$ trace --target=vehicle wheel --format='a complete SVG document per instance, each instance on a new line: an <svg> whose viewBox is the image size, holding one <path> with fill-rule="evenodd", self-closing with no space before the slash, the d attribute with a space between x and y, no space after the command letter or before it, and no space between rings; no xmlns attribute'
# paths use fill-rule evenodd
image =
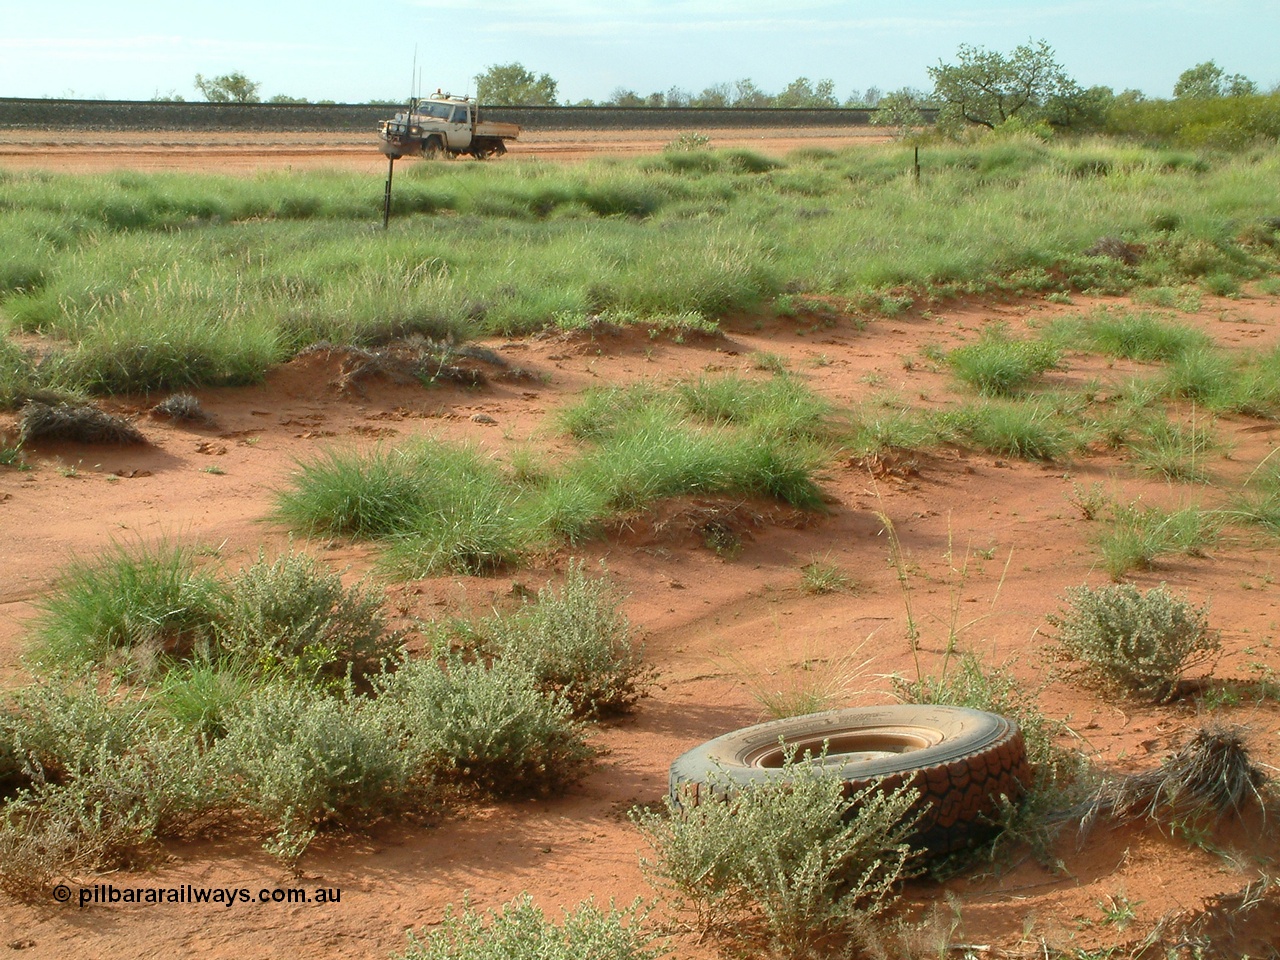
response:
<svg viewBox="0 0 1280 960"><path fill-rule="evenodd" d="M669 789L676 806L695 805L710 796L720 799L738 789L780 778L786 750L794 748L798 757L821 754L826 747L825 767L839 772L847 796L878 782L881 790L893 790L904 784L920 790L919 819L912 845L934 856L961 850L991 835L1002 795L1014 801L1022 796L1031 776L1022 736L1015 722L1001 716L967 708L931 705L898 705L879 708L852 708L773 721L727 733L685 753L670 766Z"/></svg>
<svg viewBox="0 0 1280 960"><path fill-rule="evenodd" d="M487 159L505 154L506 150L504 142L499 138L476 138L473 144L473 153L479 159Z"/></svg>
<svg viewBox="0 0 1280 960"><path fill-rule="evenodd" d="M422 154L425 159L440 159L445 153L443 140L437 136L431 136L424 142L423 147Z"/></svg>

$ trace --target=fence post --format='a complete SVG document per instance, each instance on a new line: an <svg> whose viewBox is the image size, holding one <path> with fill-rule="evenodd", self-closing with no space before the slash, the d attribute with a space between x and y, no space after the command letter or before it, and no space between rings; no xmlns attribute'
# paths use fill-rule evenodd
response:
<svg viewBox="0 0 1280 960"><path fill-rule="evenodd" d="M395 158L389 155L389 161L388 174L385 186L384 201L384 210L383 227L384 231L388 229L391 208L392 190L392 182Z"/></svg>

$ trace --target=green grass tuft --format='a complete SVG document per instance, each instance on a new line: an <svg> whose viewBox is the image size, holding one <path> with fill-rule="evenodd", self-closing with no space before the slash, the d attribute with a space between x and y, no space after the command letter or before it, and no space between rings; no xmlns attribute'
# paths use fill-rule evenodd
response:
<svg viewBox="0 0 1280 960"><path fill-rule="evenodd" d="M1105 308L1094 312L1087 320L1074 318L1056 321L1050 326L1049 337L1064 346L1114 357L1147 362L1167 362L1176 360L1191 352L1207 348L1211 342L1206 335L1192 328L1168 323L1156 315L1148 312L1132 313L1128 311Z"/></svg>
<svg viewBox="0 0 1280 960"><path fill-rule="evenodd" d="M951 351L945 358L959 380L986 396L1007 397L1021 392L1045 371L1056 366L1060 360L1057 349L1050 342L1011 339L1003 326L994 326L985 330L977 342Z"/></svg>
<svg viewBox="0 0 1280 960"><path fill-rule="evenodd" d="M188 656L212 642L210 626L220 590L215 578L198 570L191 549L163 542L154 547L114 545L95 560L74 560L62 573L53 592L41 602L36 627L35 661L47 669L78 669L87 665L117 664L129 670L148 672L160 661Z"/></svg>

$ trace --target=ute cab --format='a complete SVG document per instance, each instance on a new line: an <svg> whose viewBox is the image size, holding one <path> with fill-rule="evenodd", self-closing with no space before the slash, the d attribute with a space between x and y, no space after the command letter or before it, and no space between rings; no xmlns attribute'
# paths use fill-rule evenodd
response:
<svg viewBox="0 0 1280 960"><path fill-rule="evenodd" d="M411 100L408 109L379 124L382 152L394 159L406 156L422 156L430 158L453 157L463 154L483 158L505 154L507 141L519 136L520 128L517 124L480 121L478 106L471 98L454 96L437 91L432 97Z"/></svg>

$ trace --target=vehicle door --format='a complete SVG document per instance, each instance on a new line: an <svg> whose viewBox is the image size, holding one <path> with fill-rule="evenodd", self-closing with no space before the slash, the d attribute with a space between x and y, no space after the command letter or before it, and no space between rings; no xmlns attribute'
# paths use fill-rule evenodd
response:
<svg viewBox="0 0 1280 960"><path fill-rule="evenodd" d="M449 146L454 149L464 149L470 146L472 136L469 105L454 104L447 122L447 133Z"/></svg>

